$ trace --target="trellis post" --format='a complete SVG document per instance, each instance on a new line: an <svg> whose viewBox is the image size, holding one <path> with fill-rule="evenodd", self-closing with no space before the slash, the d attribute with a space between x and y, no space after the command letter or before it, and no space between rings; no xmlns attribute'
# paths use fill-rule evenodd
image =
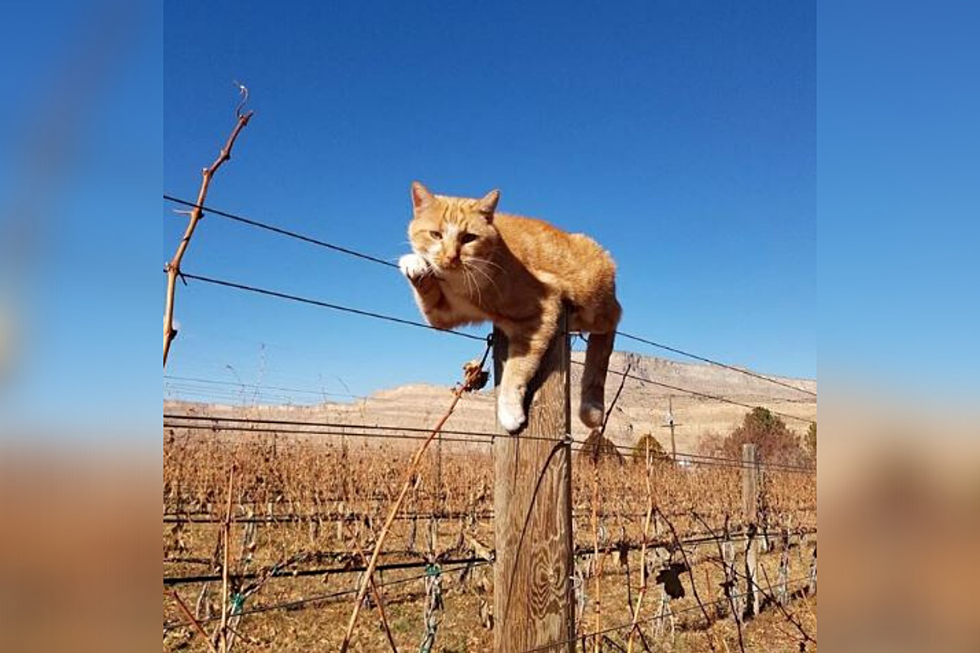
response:
<svg viewBox="0 0 980 653"><path fill-rule="evenodd" d="M569 393L571 356L567 310L563 309L557 335L552 342L528 391L531 398L527 427L515 437L497 437L493 445L495 483L494 496L495 556L494 573L494 652L514 653L530 649L573 653L575 644L571 486L570 407ZM494 332L495 379L499 386L508 353L508 339L499 329Z"/></svg>

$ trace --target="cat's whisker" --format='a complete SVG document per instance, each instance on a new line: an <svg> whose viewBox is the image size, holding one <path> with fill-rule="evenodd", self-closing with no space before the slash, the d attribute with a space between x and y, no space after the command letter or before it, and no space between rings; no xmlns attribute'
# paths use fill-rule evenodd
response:
<svg viewBox="0 0 980 653"><path fill-rule="evenodd" d="M501 292L501 291L496 281L495 275L490 273L482 266L478 264L470 266L474 271L479 273L487 280L488 284L499 297Z"/></svg>
<svg viewBox="0 0 980 653"><path fill-rule="evenodd" d="M474 272L478 272L486 278L488 283L488 287L492 288L499 296L500 290L494 278L486 273L485 271L478 268L474 268Z"/></svg>
<svg viewBox="0 0 980 653"><path fill-rule="evenodd" d="M485 262L481 259L475 259L468 263L467 262L468 267L473 270L478 271L485 275L485 277L492 280L492 278L482 266L481 263Z"/></svg>
<svg viewBox="0 0 980 653"><path fill-rule="evenodd" d="M478 305L482 305L482 291L479 282L473 274L471 268L464 263L462 267L464 274L464 278L468 279L472 278L473 284L476 290L477 297L477 301ZM467 282L469 286L469 281L467 281Z"/></svg>
<svg viewBox="0 0 980 653"><path fill-rule="evenodd" d="M479 272L489 283L496 291L496 285L493 279L489 277L482 271L477 268L469 268L470 274L472 274L475 272ZM474 278L475 280L475 275Z"/></svg>
<svg viewBox="0 0 980 653"><path fill-rule="evenodd" d="M475 291L479 291L479 286L475 278L469 274L466 264L461 261L460 264L460 273L466 284L468 296L472 297Z"/></svg>
<svg viewBox="0 0 980 653"><path fill-rule="evenodd" d="M482 293L482 289L478 281L475 276L470 272L469 273L473 278L475 287L476 285L477 291L478 301L478 305L483 306Z"/></svg>
<svg viewBox="0 0 980 653"><path fill-rule="evenodd" d="M490 275L483 269L477 265L468 265L467 268L475 272L478 272L483 275L483 276L495 290L499 293L499 288L496 283L495 279Z"/></svg>
<svg viewBox="0 0 980 653"><path fill-rule="evenodd" d="M496 267L499 271L503 272L504 271L502 266L492 260L475 257L470 260L476 262L487 265Z"/></svg>

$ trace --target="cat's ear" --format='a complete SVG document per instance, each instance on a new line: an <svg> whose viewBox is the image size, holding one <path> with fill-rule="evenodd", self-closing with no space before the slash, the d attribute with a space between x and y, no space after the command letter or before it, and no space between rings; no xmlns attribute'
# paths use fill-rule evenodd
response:
<svg viewBox="0 0 980 653"><path fill-rule="evenodd" d="M486 217L488 222L492 220L499 198L500 194L499 190L495 189L485 195L484 197L477 201L477 209Z"/></svg>
<svg viewBox="0 0 980 653"><path fill-rule="evenodd" d="M433 196L423 184L417 181L413 181L411 187L411 195L413 206L416 209L420 208L424 205L432 201Z"/></svg>

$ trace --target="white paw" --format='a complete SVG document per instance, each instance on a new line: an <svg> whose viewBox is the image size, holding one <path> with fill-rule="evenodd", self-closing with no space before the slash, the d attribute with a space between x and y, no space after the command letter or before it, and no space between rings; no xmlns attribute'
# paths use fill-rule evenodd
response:
<svg viewBox="0 0 980 653"><path fill-rule="evenodd" d="M526 418L520 398L512 397L501 395L498 399L498 420L502 427L510 433L515 433L525 424Z"/></svg>
<svg viewBox="0 0 980 653"><path fill-rule="evenodd" d="M404 276L411 280L417 280L431 272L431 268L427 262L420 256L414 253L410 253L402 256L399 260L399 267Z"/></svg>

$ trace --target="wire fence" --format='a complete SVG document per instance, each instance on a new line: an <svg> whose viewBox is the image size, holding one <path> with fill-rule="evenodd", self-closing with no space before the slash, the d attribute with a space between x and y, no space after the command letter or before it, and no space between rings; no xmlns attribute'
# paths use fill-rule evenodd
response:
<svg viewBox="0 0 980 653"><path fill-rule="evenodd" d="M572 453L586 454L595 461L603 457L617 459L636 454L635 445L621 445L608 441L599 444L572 440L570 434L563 440L491 431L427 428L350 421L285 419L236 416L201 415L165 411L163 426L172 437L211 436L210 444L239 446L252 434L266 442L273 435L277 446L307 446L319 439L332 443L338 439L355 438L370 441L413 441L429 443L438 432L440 442L483 447L505 437L564 443ZM435 557L431 541L429 553L421 559L399 560L393 558L419 556L419 551L390 549L383 554L385 561L375 564L378 549L368 565L359 543L350 550L309 552L303 560L343 559L343 566L276 566L248 571L241 568L231 575L237 587L248 580L259 585L271 579L310 578L352 574L366 575L378 600L382 589L425 580L429 642L435 638L435 621L431 621L431 609L439 604L431 594L439 584L430 582L437 561L441 568L437 573L463 572L494 564L494 550L477 551L478 543ZM720 550L737 542L783 539L779 586L784 588L804 581L815 587L815 547L811 572L807 576L789 579L785 551L789 550L791 537L797 537L800 547L816 535L816 528L760 528L755 524L739 524L731 531L727 512L724 531L691 532L679 538L671 524L672 536L647 537L645 525L643 538L627 537L623 519L651 518L651 512L600 511L593 502L590 512L579 511L575 517L600 521L612 515L623 530L619 539L603 536L601 546L598 533L594 545L575 545L574 557L592 560L592 573L600 577L603 557L616 554L626 559L627 590L631 592L628 556L632 552L663 549L671 561L678 552L687 560L687 548L713 544ZM339 524L362 523L372 532L377 514L351 510L267 515L233 515L229 480L228 510L223 519L210 513L194 514L186 510L165 508L164 521L179 538L181 529L193 525L223 524L225 561L217 566L218 572L164 576L164 587L229 582L228 554L231 523L245 529L246 541L251 533L252 545L243 544L242 557L250 545L254 548L256 527L328 519ZM489 341L486 337L453 329L442 329L417 320L254 285L180 270L176 273L186 285L188 281L311 306L403 326L432 331L476 341ZM338 397L346 400L375 401L379 398L274 385L234 383L189 376L164 376L170 389L180 394L230 398L282 400L296 393L316 398ZM385 267L398 269L391 261L272 224L165 194L164 200L243 225ZM748 590L740 594L726 590L724 596L677 610L666 609L656 616L639 618L639 602L631 622L577 633L573 638L520 652L531 653L582 640L592 640L603 646L599 638L698 610L708 618L707 607L750 598L754 590L765 591L752 574L747 574ZM675 452L670 461L674 468L737 470L763 474L791 473L813 478L815 466L771 461L750 461L692 452ZM806 398L773 397L773 401L816 401L816 391L632 333L617 331L619 337L802 395ZM243 594L232 608L234 617L315 606L356 596L355 616L367 586L363 582L359 587L245 608ZM739 398L688 388L627 370L608 370L611 375L688 396L753 410L761 406ZM426 511L401 514L401 519L410 520L493 520L493 511L431 509ZM220 620L224 630L226 614L164 623L164 634L175 629L197 627ZM374 583L374 572L401 572L422 569L426 573ZM164 561L179 564L214 564L217 553L214 558L179 556ZM796 422L815 425L814 419L766 408L771 414ZM705 561L720 566L735 579L739 575L721 554ZM799 628L804 642L813 640L780 603L787 620ZM807 513L815 512L816 505L801 505L796 510ZM689 568L691 589L697 594L693 570ZM435 500L446 501L440 484ZM387 628L382 604L379 617ZM390 500L390 494L381 494L378 501ZM641 556L640 565L646 568L647 560ZM244 508L244 497L235 504Z"/></svg>
<svg viewBox="0 0 980 653"><path fill-rule="evenodd" d="M243 610L237 614L245 616L280 610L288 610L312 606L318 603L348 597L356 593L357 589L351 589L319 594L301 599L262 605ZM425 579L426 574L421 574L379 583L376 585L380 589L389 588ZM491 564L488 560L477 560L472 562L467 562L457 567L443 568L444 574ZM174 629L191 627L193 622L173 622L165 624L163 630L167 632ZM222 616L219 615L197 620L202 624L220 620Z"/></svg>
<svg viewBox="0 0 980 653"><path fill-rule="evenodd" d="M169 202L192 208L198 208L208 213L245 225L267 231L362 260L398 270L397 264L379 257L266 223L213 207L202 205L164 193L163 198ZM761 381L801 393L813 398L817 398L817 393L769 376L758 373L748 369L719 361L713 358L661 343L646 337L618 330L616 335L665 351L714 366ZM197 277L184 273L183 277L196 279L204 282L233 287L241 290L261 293L325 307L357 313L359 310L277 292L211 278ZM428 324L367 312L361 312L371 317L436 329ZM468 337L475 337L470 334L454 333ZM683 393L689 391L680 389Z"/></svg>
<svg viewBox="0 0 980 653"><path fill-rule="evenodd" d="M472 340L482 341L485 337L450 329L441 329L422 322L336 304L324 301L239 283L183 272L182 278L198 281L205 283L268 296L376 319L393 323L445 333ZM748 409L762 408L757 404L750 404L719 395L708 393L658 381L619 370L609 370L610 374L622 376L650 385L672 390L683 394L733 405ZM783 418L815 425L815 420L780 411L766 409ZM572 361L577 365L585 365L580 361Z"/></svg>
<svg viewBox="0 0 980 653"><path fill-rule="evenodd" d="M395 425L388 426L376 424L303 420L291 420L250 417L224 417L213 415L192 415L164 412L164 428L194 431L229 432L241 435L256 434L273 434L315 436L348 437L387 440L423 440L432 429ZM813 474L816 470L815 466L767 462L760 462L748 465L740 459L688 452L677 452L675 462L742 469L747 467ZM470 444L490 445L498 438L513 438L552 442L555 438L502 432L442 429L443 441ZM594 453L601 456L630 455L637 453L636 445L621 445L607 440ZM584 441L572 440L572 452L586 451L593 453L593 449Z"/></svg>

